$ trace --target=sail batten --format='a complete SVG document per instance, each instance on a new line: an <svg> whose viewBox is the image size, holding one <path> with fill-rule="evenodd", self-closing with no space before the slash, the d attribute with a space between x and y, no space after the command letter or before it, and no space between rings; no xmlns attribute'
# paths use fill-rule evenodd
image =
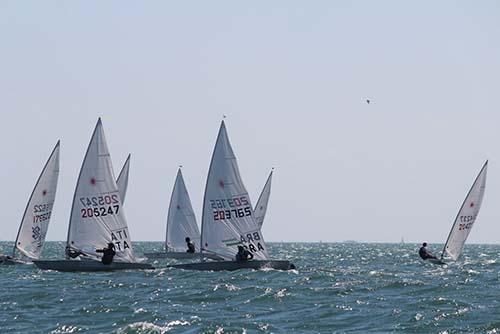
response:
<svg viewBox="0 0 500 334"><path fill-rule="evenodd" d="M166 239L166 250L176 252L185 252L187 248L185 238L189 237L194 244L197 252L200 248L200 232L197 225L195 215L187 189L184 180L181 169L179 168L174 185L170 201L167 218Z"/></svg>
<svg viewBox="0 0 500 334"><path fill-rule="evenodd" d="M106 247L108 243L114 243L116 253L114 261L135 262L130 235L123 210L121 197L115 179L112 165L101 121L99 118L92 135L80 172L74 195L69 226L67 244L67 256L69 250L79 251L91 258L100 258L95 249Z"/></svg>
<svg viewBox="0 0 500 334"><path fill-rule="evenodd" d="M13 253L13 257L15 257L16 250L25 256L31 259L37 259L40 257L47 232L53 208L57 187L59 172L59 163L60 141L58 141L51 153L38 179L27 203L14 245Z"/></svg>
<svg viewBox="0 0 500 334"><path fill-rule="evenodd" d="M454 260L457 260L461 253L466 240L475 222L481 206L485 190L487 171L488 161L486 161L476 178L458 212L442 252L441 259L447 256Z"/></svg>
<svg viewBox="0 0 500 334"><path fill-rule="evenodd" d="M209 169L204 197L201 240L203 251L214 253L228 260L233 260L239 245L246 247L253 254L255 259L266 260L268 256L266 245L259 226L256 221L248 193L242 181L235 155L229 141L224 121L222 121L216 142Z"/></svg>

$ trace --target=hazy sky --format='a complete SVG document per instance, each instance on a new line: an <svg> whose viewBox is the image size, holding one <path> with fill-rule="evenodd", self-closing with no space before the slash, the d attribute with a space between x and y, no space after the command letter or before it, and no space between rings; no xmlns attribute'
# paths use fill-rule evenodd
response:
<svg viewBox="0 0 500 334"><path fill-rule="evenodd" d="M269 241L339 241L348 239L397 242L403 236L408 241L444 242L461 203L485 160L490 159L486 192L482 208L468 241L500 243L500 14L500 1L279 1L0 1L0 155L1 205L0 240L14 240L29 194L56 141L61 138L61 173L48 240L65 240L73 193L82 160L98 116L102 119L117 175L129 151L132 155L130 180L125 210L133 240L163 240L167 209L178 164L184 165L183 172L199 222L208 167L222 115L227 114L227 129L246 185L254 204L272 166L276 167L269 209L262 233Z"/></svg>

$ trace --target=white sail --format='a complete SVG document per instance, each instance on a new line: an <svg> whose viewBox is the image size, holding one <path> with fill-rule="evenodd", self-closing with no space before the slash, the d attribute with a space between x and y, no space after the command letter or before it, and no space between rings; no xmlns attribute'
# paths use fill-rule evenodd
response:
<svg viewBox="0 0 500 334"><path fill-rule="evenodd" d="M122 168L116 181L118 188L122 204L124 203L128 186L129 175L130 161L130 154L129 154Z"/></svg>
<svg viewBox="0 0 500 334"><path fill-rule="evenodd" d="M234 260L238 245L243 245L254 255L255 259L267 259L268 255L266 247L260 228L255 220L250 199L241 179L237 162L229 141L224 121L222 121L213 154L208 174L204 200L202 223L202 246L203 251L213 252L220 256L229 260Z"/></svg>
<svg viewBox="0 0 500 334"><path fill-rule="evenodd" d="M273 171L271 171L266 182L255 207L254 210L255 219L260 229L262 227L265 217L267 210L269 200L271 191L271 186Z"/></svg>
<svg viewBox="0 0 500 334"><path fill-rule="evenodd" d="M452 260L457 260L461 253L465 242L471 230L479 212L484 194L487 172L487 167L488 161L486 161L473 184L462 205L458 213L443 250L442 259L446 253Z"/></svg>
<svg viewBox="0 0 500 334"><path fill-rule="evenodd" d="M172 193L168 213L166 235L166 247L167 251L181 252L185 252L187 249L185 238L188 236L195 245L196 251L199 251L200 239L200 233L196 222L196 218L193 210L191 202L182 174L181 169L179 168Z"/></svg>
<svg viewBox="0 0 500 334"><path fill-rule="evenodd" d="M115 261L135 262L130 235L122 207L122 203L116 183L110 156L106 142L101 120L99 119L92 136L81 168L73 200L67 244L68 249L80 251L94 258L99 258L96 249L101 249L111 242L115 244Z"/></svg>
<svg viewBox="0 0 500 334"><path fill-rule="evenodd" d="M16 249L25 256L32 259L37 259L40 257L47 232L50 220L56 193L59 173L59 162L60 142L58 141L44 167L36 183L25 210L15 243L14 254Z"/></svg>

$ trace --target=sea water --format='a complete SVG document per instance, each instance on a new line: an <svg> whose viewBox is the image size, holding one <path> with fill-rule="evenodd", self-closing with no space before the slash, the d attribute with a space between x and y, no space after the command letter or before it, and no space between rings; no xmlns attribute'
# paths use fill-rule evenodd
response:
<svg viewBox="0 0 500 334"><path fill-rule="evenodd" d="M0 266L0 333L269 333L495 333L500 332L500 245L467 245L460 259L456 262L441 266L422 261L418 256L418 244L308 243L271 243L269 247L272 258L291 260L298 269L286 272L271 270L241 270L233 272L199 272L164 268L168 261L155 262L156 270L100 273L64 273L39 270L32 265ZM45 245L44 258L62 258L64 242L50 242ZM133 245L137 254L162 249L162 244L157 242L138 242ZM1 242L0 252L9 252L12 243ZM431 249L438 251L438 245L431 245Z"/></svg>

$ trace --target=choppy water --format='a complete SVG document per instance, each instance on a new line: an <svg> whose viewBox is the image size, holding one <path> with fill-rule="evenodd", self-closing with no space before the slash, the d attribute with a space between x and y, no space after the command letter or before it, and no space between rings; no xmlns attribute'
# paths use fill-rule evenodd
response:
<svg viewBox="0 0 500 334"><path fill-rule="evenodd" d="M344 244L276 243L269 246L273 257L292 260L299 270L286 272L241 270L236 272L195 272L161 268L166 262L155 263L160 268L153 271L136 271L105 273L73 273L43 272L30 265L18 266L0 266L0 333L247 333L338 333L349 332L442 333L500 333L500 303L499 299L500 245L467 245L463 257L457 262L442 267L423 262L416 256L417 245L377 244ZM63 243L50 242L45 247L45 257L56 258L63 253ZM161 243L135 243L137 253L161 249ZM0 252L9 252L11 243L0 243Z"/></svg>

